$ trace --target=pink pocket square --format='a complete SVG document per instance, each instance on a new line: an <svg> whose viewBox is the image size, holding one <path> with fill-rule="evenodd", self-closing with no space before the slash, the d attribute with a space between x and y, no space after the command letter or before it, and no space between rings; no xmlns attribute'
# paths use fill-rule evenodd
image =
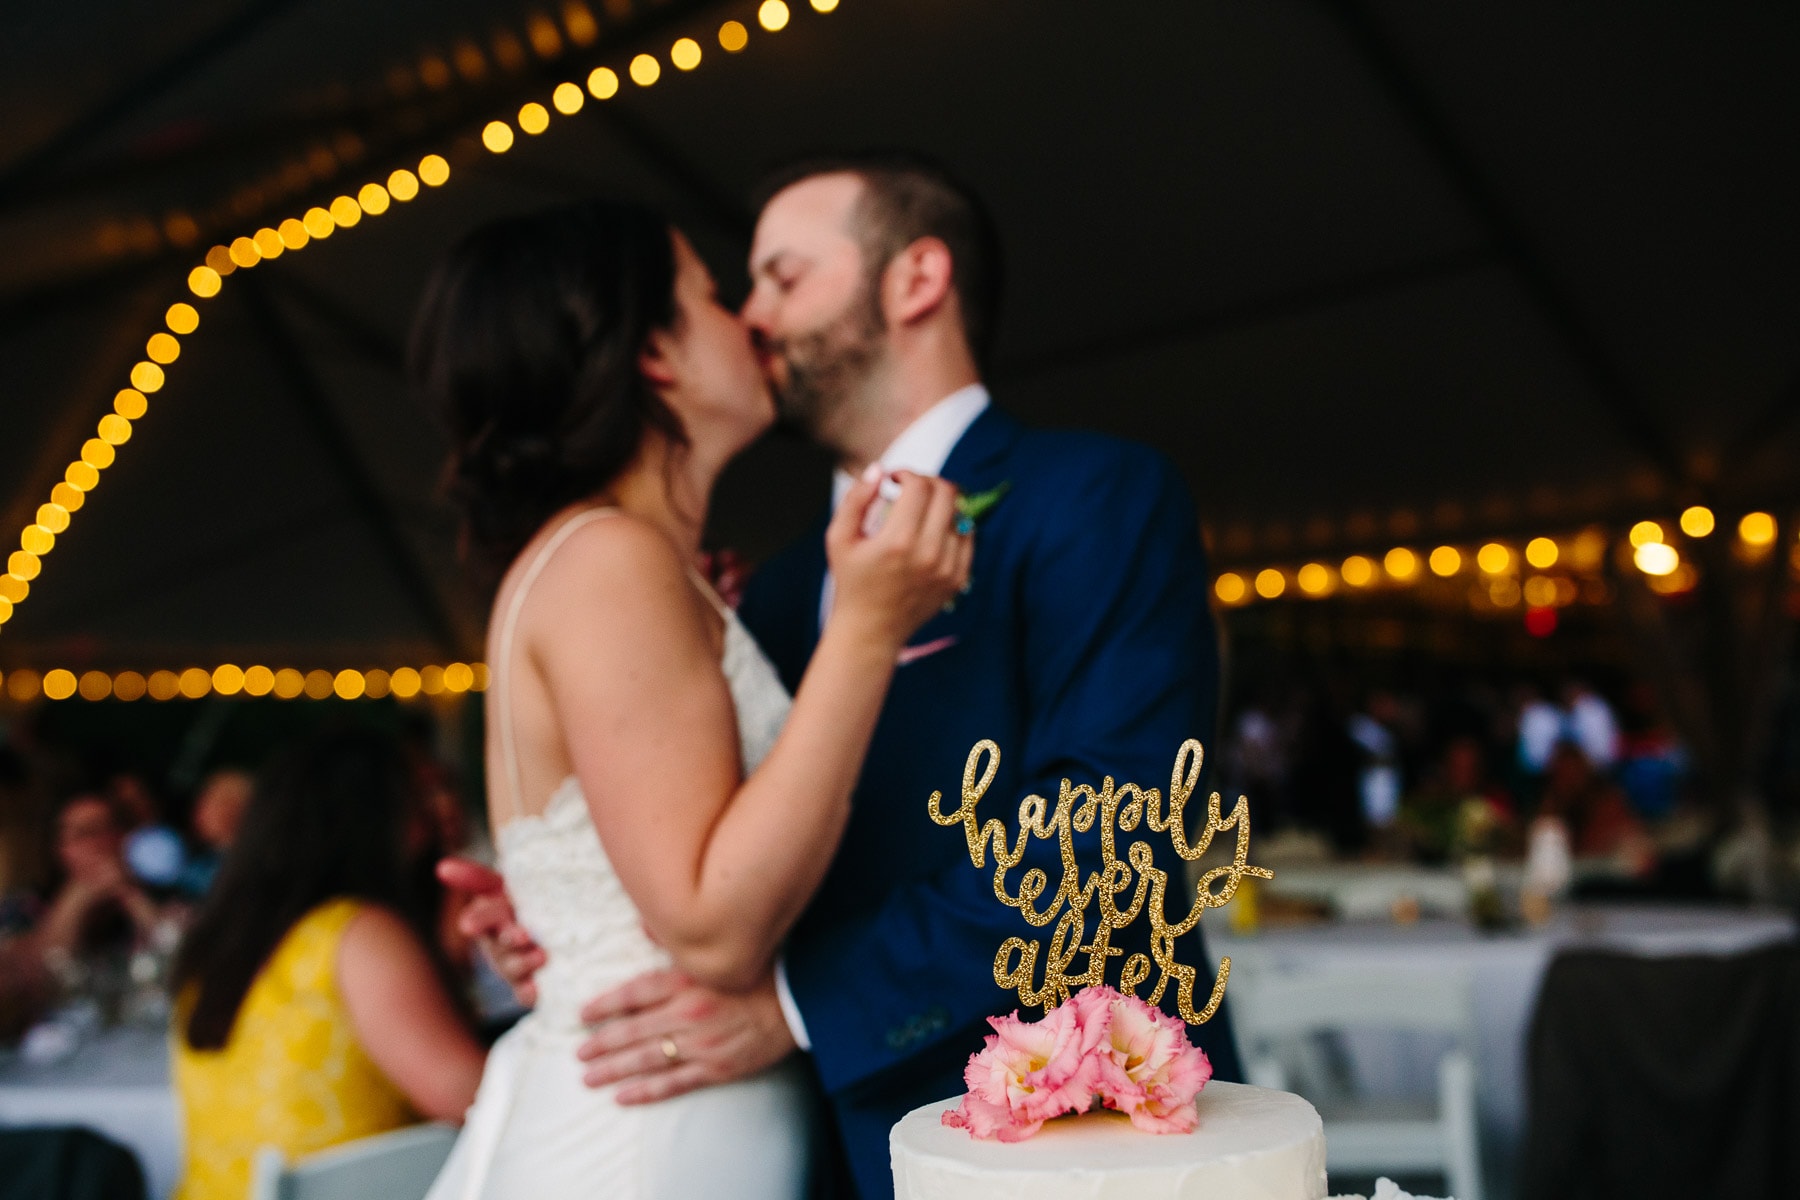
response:
<svg viewBox="0 0 1800 1200"><path fill-rule="evenodd" d="M902 647L897 656L897 665L902 667L947 649L956 644L957 640L956 636L946 636L919 645Z"/></svg>

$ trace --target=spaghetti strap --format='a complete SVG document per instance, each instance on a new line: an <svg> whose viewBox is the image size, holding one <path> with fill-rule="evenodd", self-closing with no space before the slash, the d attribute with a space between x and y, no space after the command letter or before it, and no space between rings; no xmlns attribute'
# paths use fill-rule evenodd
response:
<svg viewBox="0 0 1800 1200"><path fill-rule="evenodd" d="M733 614L730 607L706 578L690 563L686 568L690 579L701 594L729 626Z"/></svg>
<svg viewBox="0 0 1800 1200"><path fill-rule="evenodd" d="M586 510L568 519L537 551L511 596L502 618L496 666L496 715L501 741L502 764L510 795L512 817L523 815L522 789L511 708L511 674L513 645L518 621L528 592L552 556L575 531L594 520L619 514L615 507L601 507Z"/></svg>

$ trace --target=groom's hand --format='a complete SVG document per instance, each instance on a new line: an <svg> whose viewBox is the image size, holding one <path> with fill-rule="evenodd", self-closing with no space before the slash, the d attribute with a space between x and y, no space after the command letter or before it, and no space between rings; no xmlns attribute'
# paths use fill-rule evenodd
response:
<svg viewBox="0 0 1800 1200"><path fill-rule="evenodd" d="M590 1088L620 1083L616 1098L620 1104L651 1103L700 1088L745 1078L776 1064L797 1048L781 1011L771 972L750 992L726 993L699 985L677 970L649 972L590 1002L580 1015L594 1030L577 1054L586 1065L583 1079Z"/></svg>
<svg viewBox="0 0 1800 1200"><path fill-rule="evenodd" d="M534 976L548 958L518 921L500 874L473 860L447 856L437 864L438 879L449 889L467 898L457 918L457 928L462 935L475 940L524 1006L535 1006L537 998Z"/></svg>

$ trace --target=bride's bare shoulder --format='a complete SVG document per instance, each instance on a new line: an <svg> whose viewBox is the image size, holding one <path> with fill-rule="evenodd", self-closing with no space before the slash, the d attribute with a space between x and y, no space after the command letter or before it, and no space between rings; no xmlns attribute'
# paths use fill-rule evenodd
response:
<svg viewBox="0 0 1800 1200"><path fill-rule="evenodd" d="M539 570L526 605L529 624L532 609L556 619L568 609L591 615L625 612L646 605L666 611L668 598L689 588L685 569L675 545L655 526L633 515L614 511L602 519L589 519L566 534ZM542 554L546 543L541 537L519 557L522 565ZM522 585L520 564L516 564L505 583L505 592Z"/></svg>

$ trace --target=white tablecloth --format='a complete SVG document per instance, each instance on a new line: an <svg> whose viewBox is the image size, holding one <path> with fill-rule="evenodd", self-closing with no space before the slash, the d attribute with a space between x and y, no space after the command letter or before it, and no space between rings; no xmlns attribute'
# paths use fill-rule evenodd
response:
<svg viewBox="0 0 1800 1200"><path fill-rule="evenodd" d="M99 1034L65 1061L41 1067L29 1066L14 1056L0 1061L0 1126L83 1125L129 1147L138 1157L144 1169L152 1200L162 1200L172 1192L178 1175L181 1145L177 1104L170 1085L167 1031L120 1027Z"/></svg>
<svg viewBox="0 0 1800 1200"><path fill-rule="evenodd" d="M1486 935L1457 920L1427 920L1408 926L1386 921L1354 921L1267 930L1250 937L1233 936L1223 920L1205 929L1212 956L1231 956L1236 964L1279 970L1351 967L1385 969L1411 974L1453 971L1465 973L1472 983L1480 1113L1485 1173L1504 1184L1517 1155L1525 1126L1525 1038L1531 1013L1546 967L1557 952L1570 948L1615 949L1644 955L1733 954L1794 936L1794 919L1786 912L1686 906L1588 905L1565 910L1544 928ZM1356 1031L1345 1040L1358 1085L1375 1095L1429 1094L1441 1045L1373 1031Z"/></svg>

